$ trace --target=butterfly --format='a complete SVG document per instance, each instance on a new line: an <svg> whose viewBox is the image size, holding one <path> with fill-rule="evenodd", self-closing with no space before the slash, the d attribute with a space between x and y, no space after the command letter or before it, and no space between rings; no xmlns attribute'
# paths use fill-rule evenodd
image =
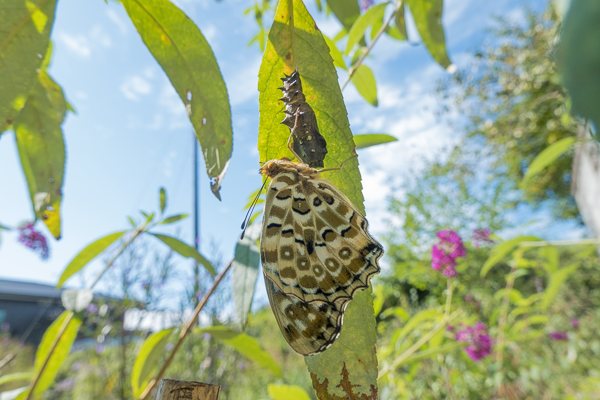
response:
<svg viewBox="0 0 600 400"><path fill-rule="evenodd" d="M267 191L261 239L261 258L268 297L274 314L284 338L295 351L303 355L310 355L324 351L337 339L342 328L344 311L357 290L367 288L371 277L380 271L378 261L383 253L383 248L367 231L367 221L344 194L319 176L319 171L305 164L280 159L266 162L259 172L272 179Z"/></svg>

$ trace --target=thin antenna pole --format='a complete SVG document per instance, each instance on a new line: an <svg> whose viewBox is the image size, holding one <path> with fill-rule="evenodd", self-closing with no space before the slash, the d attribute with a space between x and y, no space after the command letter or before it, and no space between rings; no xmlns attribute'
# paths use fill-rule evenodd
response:
<svg viewBox="0 0 600 400"><path fill-rule="evenodd" d="M200 247L200 200L199 187L198 158L198 143L195 134L192 135L193 145L193 219L193 223L194 247L199 253ZM193 303L197 304L200 293L200 271L198 262L194 261L193 273L194 277L193 290Z"/></svg>

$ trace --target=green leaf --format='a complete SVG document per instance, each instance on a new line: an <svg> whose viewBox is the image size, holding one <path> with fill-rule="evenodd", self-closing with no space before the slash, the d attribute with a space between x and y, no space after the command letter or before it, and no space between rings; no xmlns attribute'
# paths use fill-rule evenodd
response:
<svg viewBox="0 0 600 400"><path fill-rule="evenodd" d="M445 35L442 23L443 0L406 0L406 3L412 14L416 25L417 30L425 46L436 62L446 69L451 63L447 53L445 41Z"/></svg>
<svg viewBox="0 0 600 400"><path fill-rule="evenodd" d="M177 93L185 106L202 149L208 175L211 179L211 190L218 197L221 180L231 156L232 146L232 131L231 112L227 90L214 54L209 44L199 29L188 16L168 0L122 0L123 5L145 44L167 75Z"/></svg>
<svg viewBox="0 0 600 400"><path fill-rule="evenodd" d="M596 139L600 140L600 81L600 48L598 44L600 36L600 1L586 0L571 0L568 12L563 20L561 37L559 47L559 64L562 74L563 82L571 97L574 112L594 121L596 129Z"/></svg>
<svg viewBox="0 0 600 400"><path fill-rule="evenodd" d="M61 220L60 213L65 162L65 145L61 126L66 113L66 101L61 87L48 75L44 71L40 71L28 97L27 102L15 121L14 126L17 146L22 168L27 181L32 206L35 216L42 220L52 235L58 240L61 235Z"/></svg>
<svg viewBox="0 0 600 400"><path fill-rule="evenodd" d="M167 235L158 233L148 232L151 235L162 241L165 244L172 250L182 256L188 258L192 258L200 264L201 264L213 277L216 273L215 269L211 262L207 259L201 254L193 247L189 245L177 238Z"/></svg>
<svg viewBox="0 0 600 400"><path fill-rule="evenodd" d="M483 277L488 273L490 269L501 261L520 245L520 243L527 241L534 241L541 240L537 237L533 236L520 236L515 238L502 242L497 245L490 251L490 255L484 264L481 269L480 274Z"/></svg>
<svg viewBox="0 0 600 400"><path fill-rule="evenodd" d="M6 130L12 123L25 104L28 96L37 79L38 72L49 45L49 39L55 16L56 0L10 0L0 2L0 62L0 76L2 80L2 90L0 90L0 132Z"/></svg>
<svg viewBox="0 0 600 400"><path fill-rule="evenodd" d="M163 219L163 220L159 222L159 224L164 225L172 224L188 217L189 214L183 213L182 214L178 214L172 215Z"/></svg>
<svg viewBox="0 0 600 400"><path fill-rule="evenodd" d="M34 376L40 376L36 386L33 392L32 398L37 398L51 386L61 366L67 357L76 338L82 321L71 311L63 311L57 318L47 329L44 334L41 342L37 349L34 365ZM26 391L17 397L19 400L27 398L32 388L28 388Z"/></svg>
<svg viewBox="0 0 600 400"><path fill-rule="evenodd" d="M224 344L232 348L244 356L258 365L271 371L275 376L282 376L281 367L279 364L269 353L262 349L257 339L250 336L244 333L237 332L225 326L212 326L214 327L199 328L194 331L202 333L208 333Z"/></svg>
<svg viewBox="0 0 600 400"><path fill-rule="evenodd" d="M152 378L152 374L157 370L161 359L169 338L174 329L170 328L156 332L147 337L140 348L136 356L133 367L131 371L131 381L133 396L138 399Z"/></svg>
<svg viewBox="0 0 600 400"><path fill-rule="evenodd" d="M526 184L529 179L545 169L561 156L573 148L576 141L576 137L566 137L552 144L547 147L533 159L522 180L522 184Z"/></svg>
<svg viewBox="0 0 600 400"><path fill-rule="evenodd" d="M358 0L326 0L329 7L338 20L343 25L346 30L350 30L355 21L360 15L360 8Z"/></svg>
<svg viewBox="0 0 600 400"><path fill-rule="evenodd" d="M33 375L32 370L27 372L19 372L11 373L1 376L0 377L0 386L10 384L21 383L26 383L32 379Z"/></svg>
<svg viewBox="0 0 600 400"><path fill-rule="evenodd" d="M369 133L367 134L355 134L353 137L356 148L359 149L365 148L373 146L397 141L398 139L392 135L381 133L380 134L374 133Z"/></svg>
<svg viewBox="0 0 600 400"><path fill-rule="evenodd" d="M126 231L120 231L111 233L96 240L88 245L75 256L64 269L58 281L57 286L58 288L62 287L69 278L78 272L91 261L111 245L122 237Z"/></svg>
<svg viewBox="0 0 600 400"><path fill-rule="evenodd" d="M329 48L330 55L332 58L335 66L345 70L349 69L348 68L344 60L341 52L338 48L335 42L325 35L323 37Z"/></svg>
<svg viewBox="0 0 600 400"><path fill-rule="evenodd" d="M397 39L402 40L408 40L408 36L407 32L405 16L405 7L404 2L401 5L401 6L394 16L394 21L397 29L398 35Z"/></svg>
<svg viewBox="0 0 600 400"><path fill-rule="evenodd" d="M252 240L246 238L237 242L235 249L232 274L232 285L233 297L235 308L241 328L246 325L247 319L251 306L255 290L260 260L260 255L258 249Z"/></svg>
<svg viewBox="0 0 600 400"><path fill-rule="evenodd" d="M360 95L370 104L374 106L378 106L377 92L377 88L376 83L375 76L370 67L362 63L355 72L351 79L351 81L357 90Z"/></svg>
<svg viewBox="0 0 600 400"><path fill-rule="evenodd" d="M382 21L384 16L385 10L388 4L389 3L381 3L371 7L363 14L356 19L349 31L346 46L344 53L348 55L356 45L364 36L368 28L372 27L378 21Z"/></svg>
<svg viewBox="0 0 600 400"><path fill-rule="evenodd" d="M558 294L560 289L569 276L573 274L578 268L580 264L574 264L556 271L551 274L548 285L545 290L541 304L542 310L547 310Z"/></svg>
<svg viewBox="0 0 600 400"><path fill-rule="evenodd" d="M295 385L273 384L269 384L267 388L269 397L273 400L310 400L310 397L302 387Z"/></svg>
<svg viewBox="0 0 600 400"><path fill-rule="evenodd" d="M160 187L159 192L159 207L161 215L163 213L164 213L165 210L167 205L167 195L166 190L164 187Z"/></svg>
<svg viewBox="0 0 600 400"><path fill-rule="evenodd" d="M282 77L297 68L300 74L306 99L315 112L319 127L327 142L328 153L325 159L325 168L338 167L345 161L342 169L324 173L323 177L345 194L360 212L364 212L361 179L346 110L339 84L337 74L326 43L301 0L279 1L259 73L259 159L266 160L292 156L286 144L291 131L279 123L283 118L280 86ZM317 396L324 398L343 395L340 388L342 376L346 376L358 396L369 396L373 387L377 388L376 329L373 311L371 289L356 292L344 315L344 328L336 342L325 352L304 358L317 389Z"/></svg>

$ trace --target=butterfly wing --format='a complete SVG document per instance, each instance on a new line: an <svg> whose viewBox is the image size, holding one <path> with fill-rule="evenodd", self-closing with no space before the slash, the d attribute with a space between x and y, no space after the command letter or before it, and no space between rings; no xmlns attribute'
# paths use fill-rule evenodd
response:
<svg viewBox="0 0 600 400"><path fill-rule="evenodd" d="M383 251L382 246L368 234L366 221L343 194L323 180L301 177L292 171L275 175L268 190L261 242L261 255L265 279L271 305L283 334L294 349L303 354L308 354L324 350L336 339L341 329L345 307L357 289L368 287L370 277L380 270L377 262ZM312 320L301 319L309 315L320 317ZM290 320L291 310L299 310L294 313L296 320ZM312 337L315 343L308 344Z"/></svg>

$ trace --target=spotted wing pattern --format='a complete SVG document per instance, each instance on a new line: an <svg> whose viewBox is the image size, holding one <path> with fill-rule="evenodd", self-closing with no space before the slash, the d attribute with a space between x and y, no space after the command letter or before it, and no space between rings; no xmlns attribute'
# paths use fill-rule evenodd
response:
<svg viewBox="0 0 600 400"><path fill-rule="evenodd" d="M316 353L325 350L337 339L342 327L344 310L356 291L368 287L370 278L379 271L378 260L383 253L383 247L367 232L367 221L343 194L330 184L318 177L318 171L303 164L298 164L285 160L271 160L264 165L260 172L272 178L267 195L261 242L261 256L266 286L272 308L283 335L294 350L305 355Z"/></svg>

